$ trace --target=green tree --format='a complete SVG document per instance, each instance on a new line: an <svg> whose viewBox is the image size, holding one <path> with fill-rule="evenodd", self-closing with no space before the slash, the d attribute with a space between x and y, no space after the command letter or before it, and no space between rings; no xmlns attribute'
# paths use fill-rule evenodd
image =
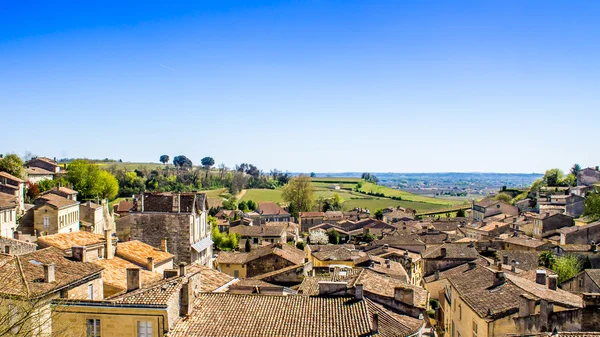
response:
<svg viewBox="0 0 600 337"><path fill-rule="evenodd" d="M169 162L170 158L169 156L165 154L166 155L161 155L159 159L161 163L163 163L165 165Z"/></svg>
<svg viewBox="0 0 600 337"><path fill-rule="evenodd" d="M247 200L246 203L249 211L250 210L252 211L256 210L258 206L257 203L252 200Z"/></svg>
<svg viewBox="0 0 600 337"><path fill-rule="evenodd" d="M248 210L247 202L245 201L240 201L238 204L238 209L244 212L247 212Z"/></svg>
<svg viewBox="0 0 600 337"><path fill-rule="evenodd" d="M188 169L192 167L193 165L192 161L184 155L179 155L174 157L173 162L174 166L180 168L184 168Z"/></svg>
<svg viewBox="0 0 600 337"><path fill-rule="evenodd" d="M381 209L379 209L375 211L374 215L377 220L383 220L383 210Z"/></svg>
<svg viewBox="0 0 600 337"><path fill-rule="evenodd" d="M86 160L78 159L70 163L68 166L67 180L70 182L83 198L93 198L98 197L112 199L118 194L119 186L117 179L112 174L107 171L102 170L94 164Z"/></svg>
<svg viewBox="0 0 600 337"><path fill-rule="evenodd" d="M548 268L552 268L552 267L556 261L556 256L551 252L545 252L539 255L539 265Z"/></svg>
<svg viewBox="0 0 600 337"><path fill-rule="evenodd" d="M208 170L209 169L215 164L215 160L211 157L205 157L201 159L201 163L204 168Z"/></svg>
<svg viewBox="0 0 600 337"><path fill-rule="evenodd" d="M107 171L103 170L100 170L97 175L95 184L94 185L94 194L102 199L106 199L110 200L114 199L117 195L119 191L119 187L118 180L111 174Z"/></svg>
<svg viewBox="0 0 600 337"><path fill-rule="evenodd" d="M559 186L559 184L563 179L564 174L563 173L560 169L556 168L554 168L546 171L542 179L544 183L544 185L551 187Z"/></svg>
<svg viewBox="0 0 600 337"><path fill-rule="evenodd" d="M340 242L340 236L338 232L335 229L328 233L329 241L329 243L335 244L339 244Z"/></svg>
<svg viewBox="0 0 600 337"><path fill-rule="evenodd" d="M24 164L21 158L15 154L8 154L0 159L0 171L5 172L19 178L25 178Z"/></svg>
<svg viewBox="0 0 600 337"><path fill-rule="evenodd" d="M530 192L534 193L538 191L544 184L544 182L542 179L538 179L534 181L530 187Z"/></svg>
<svg viewBox="0 0 600 337"><path fill-rule="evenodd" d="M510 204L512 204L512 196L506 193L502 192L503 193L499 193L495 196L494 197L495 200L497 200Z"/></svg>
<svg viewBox="0 0 600 337"><path fill-rule="evenodd" d="M305 246L305 242L300 241L296 243L296 248L301 249L299 250L304 250Z"/></svg>
<svg viewBox="0 0 600 337"><path fill-rule="evenodd" d="M567 280L568 280L577 275L581 270L581 263L576 255L569 254L558 258L553 265L552 270L558 274L558 283L560 284Z"/></svg>
<svg viewBox="0 0 600 337"><path fill-rule="evenodd" d="M589 218L593 221L600 220L600 194L596 193L589 193L586 197L585 202L585 206L584 211L582 215L585 217Z"/></svg>
<svg viewBox="0 0 600 337"><path fill-rule="evenodd" d="M299 212L298 208L294 203L290 203L288 207L288 214L289 212L291 216L297 219L299 218Z"/></svg>
<svg viewBox="0 0 600 337"><path fill-rule="evenodd" d="M224 200L222 204L224 209L231 210L237 210L238 208L237 202L235 197L230 197L229 199L225 200Z"/></svg>
<svg viewBox="0 0 600 337"><path fill-rule="evenodd" d="M572 187L577 185L577 178L575 174L571 173L569 173L561 182L560 184L564 186L568 186Z"/></svg>
<svg viewBox="0 0 600 337"><path fill-rule="evenodd" d="M297 206L300 212L305 212L310 211L314 202L314 189L311 182L310 178L302 175L292 179L283 187L283 191L282 196L284 200L288 202Z"/></svg>
<svg viewBox="0 0 600 337"><path fill-rule="evenodd" d="M577 176L577 175L581 170L581 166L579 164L575 163L570 170L570 173L576 176Z"/></svg>
<svg viewBox="0 0 600 337"><path fill-rule="evenodd" d="M245 246L245 250L246 252L250 252L252 248L251 246L250 239L246 239Z"/></svg>

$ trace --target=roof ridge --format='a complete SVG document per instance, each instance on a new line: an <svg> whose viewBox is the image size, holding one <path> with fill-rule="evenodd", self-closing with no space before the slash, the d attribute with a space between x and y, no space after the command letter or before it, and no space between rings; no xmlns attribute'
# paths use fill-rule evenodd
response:
<svg viewBox="0 0 600 337"><path fill-rule="evenodd" d="M22 267L19 256L17 255L15 258L17 262L17 266L18 268L19 274L25 286L26 291L27 293L27 297L29 297L31 296L31 292L29 288L28 284L26 280L23 272Z"/></svg>

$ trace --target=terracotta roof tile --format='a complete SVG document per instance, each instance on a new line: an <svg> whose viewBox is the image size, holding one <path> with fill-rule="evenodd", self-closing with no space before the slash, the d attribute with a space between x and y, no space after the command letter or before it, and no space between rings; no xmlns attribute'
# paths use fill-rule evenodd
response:
<svg viewBox="0 0 600 337"><path fill-rule="evenodd" d="M152 257L155 264L159 264L163 262L174 258L173 254L166 252L137 240L135 240L117 243L116 255L122 258L142 266L147 266L147 257Z"/></svg>
<svg viewBox="0 0 600 337"><path fill-rule="evenodd" d="M32 175L52 175L55 173L41 168L35 167L26 167L25 170L26 174L31 176Z"/></svg>
<svg viewBox="0 0 600 337"><path fill-rule="evenodd" d="M289 213L287 212L278 205L272 202L260 202L256 211L258 213L262 215L278 215L289 216Z"/></svg>
<svg viewBox="0 0 600 337"><path fill-rule="evenodd" d="M248 253L236 252L222 252L218 254L217 261L218 264L244 264L270 254L274 254L293 263L294 265L303 264L304 260L304 251L298 249L290 245L276 243L278 244L272 244L262 247L257 248Z"/></svg>
<svg viewBox="0 0 600 337"><path fill-rule="evenodd" d="M127 268L139 268L139 266L135 265L128 261L114 256L112 259L103 259L92 261L92 263L104 268L102 276L104 284L108 285L117 289L123 290L127 290ZM142 281L142 286L145 287L155 283L159 281L163 278L162 274L142 269L140 270Z"/></svg>
<svg viewBox="0 0 600 337"><path fill-rule="evenodd" d="M238 233L242 237L272 237L281 236L287 227L282 225L268 226L251 226L241 225L230 228L230 233Z"/></svg>
<svg viewBox="0 0 600 337"><path fill-rule="evenodd" d="M72 200L55 194L49 193L47 194L42 196L36 199L36 204L40 203L41 204L47 204L52 206L56 208L60 208L68 206L71 206L79 204L76 200Z"/></svg>
<svg viewBox="0 0 600 337"><path fill-rule="evenodd" d="M20 183L24 183L24 180L21 179L6 172L0 171L0 177L3 177Z"/></svg>
<svg viewBox="0 0 600 337"><path fill-rule="evenodd" d="M475 259L479 257L479 253L477 251L474 247L470 247L466 244L457 244L447 243L442 245L429 248L425 250L422 254L424 259L438 259L442 258L447 259ZM445 248L446 252L445 256L442 256L442 249Z"/></svg>
<svg viewBox="0 0 600 337"><path fill-rule="evenodd" d="M99 244L105 244L106 241L103 235L93 233L84 231L78 231L76 232L66 233L62 233L38 237L38 244L43 247L47 247L50 246L58 248L62 250L66 250L76 246L89 246Z"/></svg>

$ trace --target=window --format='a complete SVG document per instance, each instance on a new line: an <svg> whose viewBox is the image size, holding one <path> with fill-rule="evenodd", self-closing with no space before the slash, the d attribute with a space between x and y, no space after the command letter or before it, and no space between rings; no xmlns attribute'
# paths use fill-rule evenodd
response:
<svg viewBox="0 0 600 337"><path fill-rule="evenodd" d="M49 225L50 217L45 216L43 219L43 224L44 228L49 228Z"/></svg>
<svg viewBox="0 0 600 337"><path fill-rule="evenodd" d="M138 321L138 331L137 336L140 337L152 337L152 322L148 321Z"/></svg>
<svg viewBox="0 0 600 337"><path fill-rule="evenodd" d="M475 321L473 321L473 337L478 337L478 329L477 325Z"/></svg>
<svg viewBox="0 0 600 337"><path fill-rule="evenodd" d="M88 319L87 322L87 332L86 336L89 337L101 337L100 320L98 319Z"/></svg>
<svg viewBox="0 0 600 337"><path fill-rule="evenodd" d="M88 299L93 300L93 284L89 284L88 287Z"/></svg>

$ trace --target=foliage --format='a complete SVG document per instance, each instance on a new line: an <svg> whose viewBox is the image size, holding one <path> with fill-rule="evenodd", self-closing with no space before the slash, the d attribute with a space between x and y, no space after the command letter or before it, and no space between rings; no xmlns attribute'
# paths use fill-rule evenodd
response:
<svg viewBox="0 0 600 337"><path fill-rule="evenodd" d="M370 182L376 184L377 184L379 180L378 179L374 174L370 173L364 173L361 175L361 179L363 179L368 182Z"/></svg>
<svg viewBox="0 0 600 337"><path fill-rule="evenodd" d="M460 209L459 209L456 214L456 217L464 217L466 216L465 211L466 210Z"/></svg>
<svg viewBox="0 0 600 337"><path fill-rule="evenodd" d="M192 161L190 159L183 155L179 155L174 157L173 162L174 166L180 168L184 168L188 169L192 167L193 165Z"/></svg>
<svg viewBox="0 0 600 337"><path fill-rule="evenodd" d="M209 169L215 164L215 160L211 157L205 157L201 159L201 163L204 168Z"/></svg>
<svg viewBox="0 0 600 337"><path fill-rule="evenodd" d="M223 209L230 210L237 210L238 208L237 202L235 197L232 197L228 199L223 201L222 206L223 204Z"/></svg>
<svg viewBox="0 0 600 337"><path fill-rule="evenodd" d="M251 246L250 239L247 239L245 243L245 252L251 252L252 248Z"/></svg>
<svg viewBox="0 0 600 337"><path fill-rule="evenodd" d="M288 212L291 216L292 217L298 219L299 217L299 212L298 208L294 203L290 203L288 207Z"/></svg>
<svg viewBox="0 0 600 337"><path fill-rule="evenodd" d="M324 245L329 243L329 238L327 234L323 231L315 230L317 231L311 231L309 235L309 242L312 244L320 244Z"/></svg>
<svg viewBox="0 0 600 337"><path fill-rule="evenodd" d="M574 176L578 176L577 175L581 170L581 166L579 164L575 163L570 170L570 173L574 175Z"/></svg>
<svg viewBox="0 0 600 337"><path fill-rule="evenodd" d="M543 182L545 186L553 187L558 186L559 186L563 179L564 175L564 174L560 169L556 168L554 168L546 171L542 179Z"/></svg>
<svg viewBox="0 0 600 337"><path fill-rule="evenodd" d="M340 236L338 232L335 229L328 233L329 244L330 243L335 244L339 244L340 242Z"/></svg>
<svg viewBox="0 0 600 337"><path fill-rule="evenodd" d="M316 177L316 173L315 172L311 172L310 175L311 179L312 178Z"/></svg>
<svg viewBox="0 0 600 337"><path fill-rule="evenodd" d="M72 162L68 165L67 181L69 181L84 199L97 197L111 199L115 198L118 193L119 188L119 184L117 180L110 172L99 169L97 166L85 160L79 159Z"/></svg>
<svg viewBox="0 0 600 337"><path fill-rule="evenodd" d="M212 239L214 243L215 248L222 250L234 250L238 248L239 240L240 239L239 234L235 233L221 233L218 228L217 223L217 219L209 215L207 222L211 225L211 229Z"/></svg>
<svg viewBox="0 0 600 337"><path fill-rule="evenodd" d="M512 196L506 193L502 192L503 193L499 193L495 196L494 197L495 200L497 200L510 204L512 204Z"/></svg>
<svg viewBox="0 0 600 337"><path fill-rule="evenodd" d="M541 254L540 253L539 260L539 265L548 268L552 268L552 267L556 261L556 257L553 252L548 251Z"/></svg>
<svg viewBox="0 0 600 337"><path fill-rule="evenodd" d="M367 229L366 233L358 235L355 235L354 238L355 242L359 243L360 242L364 242L369 243L377 239L375 235L370 232L370 229Z"/></svg>
<svg viewBox="0 0 600 337"><path fill-rule="evenodd" d="M314 189L311 182L310 178L302 175L292 179L283 187L283 191L282 196L284 200L297 206L299 211L303 212L310 211L314 202Z"/></svg>
<svg viewBox="0 0 600 337"><path fill-rule="evenodd" d="M164 154L165 155L161 155L159 159L160 162L166 165L169 162L170 158L168 155Z"/></svg>
<svg viewBox="0 0 600 337"><path fill-rule="evenodd" d="M257 203L252 200L247 200L246 203L248 210L255 211L258 207Z"/></svg>
<svg viewBox="0 0 600 337"><path fill-rule="evenodd" d="M589 193L586 197L585 202L585 206L584 211L582 215L588 218L593 221L600 220L600 194L596 193Z"/></svg>
<svg viewBox="0 0 600 337"><path fill-rule="evenodd" d="M570 173L561 181L561 185L565 186L569 186L572 187L577 185L577 178L575 174L571 173Z"/></svg>
<svg viewBox="0 0 600 337"><path fill-rule="evenodd" d="M534 181L530 187L530 192L536 193L544 184L543 180L542 179L538 179Z"/></svg>
<svg viewBox="0 0 600 337"><path fill-rule="evenodd" d="M296 248L301 249L299 250L304 250L305 246L305 242L300 241L296 243Z"/></svg>
<svg viewBox="0 0 600 337"><path fill-rule="evenodd" d="M39 196L40 192L38 185L34 183L28 182L27 183L27 191L26 193L28 202L31 203Z"/></svg>
<svg viewBox="0 0 600 337"><path fill-rule="evenodd" d="M577 275L581 270L581 263L576 255L569 254L558 258L554 263L551 269L558 274L558 283L560 284L567 280L568 280Z"/></svg>
<svg viewBox="0 0 600 337"><path fill-rule="evenodd" d="M240 201L238 204L238 209L244 212L248 212L249 208L248 210L247 202L245 201Z"/></svg>
<svg viewBox="0 0 600 337"><path fill-rule="evenodd" d="M21 158L15 154L8 154L0 159L0 171L5 172L19 178L25 178L24 164Z"/></svg>
<svg viewBox="0 0 600 337"><path fill-rule="evenodd" d="M374 215L377 220L383 220L383 210L381 209L379 209L375 211Z"/></svg>

